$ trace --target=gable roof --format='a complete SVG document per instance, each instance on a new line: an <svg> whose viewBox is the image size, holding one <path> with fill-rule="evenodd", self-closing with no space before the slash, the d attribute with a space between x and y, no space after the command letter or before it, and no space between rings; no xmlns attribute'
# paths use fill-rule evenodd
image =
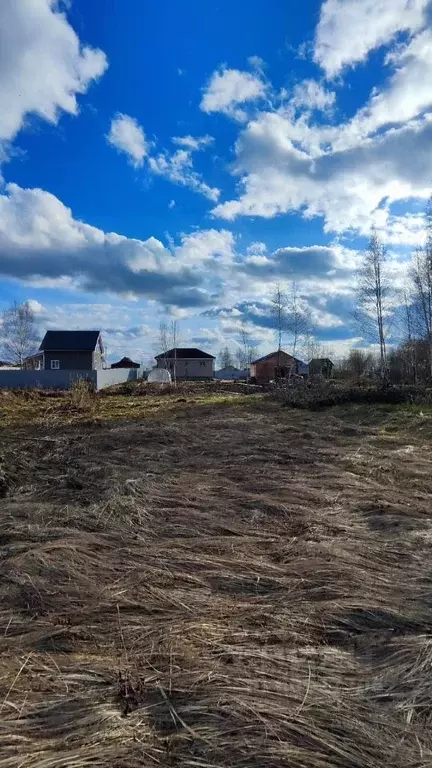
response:
<svg viewBox="0 0 432 768"><path fill-rule="evenodd" d="M156 360L164 358L173 358L175 357L179 359L215 359L215 357L197 348L173 348L164 353L156 355Z"/></svg>
<svg viewBox="0 0 432 768"><path fill-rule="evenodd" d="M115 363L111 364L111 368L139 368L140 364L132 361L129 357L123 357L122 359Z"/></svg>
<svg viewBox="0 0 432 768"><path fill-rule="evenodd" d="M273 358L278 356L279 352L279 351L276 351L269 353L266 355L251 362L254 364L264 362L272 359ZM280 354L291 359L294 359L293 356L283 350L281 350L280 349Z"/></svg>
<svg viewBox="0 0 432 768"><path fill-rule="evenodd" d="M333 364L330 358L326 357L324 358L315 358L311 359L310 364L309 362L310 365L315 364L321 365L328 364L328 363Z"/></svg>
<svg viewBox="0 0 432 768"><path fill-rule="evenodd" d="M51 330L46 332L44 339L42 341L39 349L42 351L94 351L96 347L101 332L96 330L88 331L82 331L78 330L72 331L55 331Z"/></svg>

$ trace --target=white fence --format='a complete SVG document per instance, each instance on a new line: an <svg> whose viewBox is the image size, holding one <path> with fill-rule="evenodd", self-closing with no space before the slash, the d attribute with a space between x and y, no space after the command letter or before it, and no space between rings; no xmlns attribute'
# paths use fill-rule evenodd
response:
<svg viewBox="0 0 432 768"><path fill-rule="evenodd" d="M98 391L109 386L139 379L143 377L143 368L137 369L117 369L73 371L69 370L44 371L6 370L0 370L0 389L32 389L37 388L55 390L64 390L69 388L75 381L83 379L88 381Z"/></svg>

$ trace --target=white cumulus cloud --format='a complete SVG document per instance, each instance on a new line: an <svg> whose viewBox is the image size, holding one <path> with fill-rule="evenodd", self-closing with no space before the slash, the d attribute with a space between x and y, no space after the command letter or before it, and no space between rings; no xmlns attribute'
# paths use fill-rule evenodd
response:
<svg viewBox="0 0 432 768"><path fill-rule="evenodd" d="M158 239L151 237L145 240L131 239L116 233L107 232L75 219L71 211L55 196L41 189L24 189L15 184L9 184L0 196L0 275L20 279L29 283L54 287L58 284L91 292L108 292L123 296L143 296L170 305L182 307L207 306L211 300L207 283L216 279L219 270L234 257L234 242L232 234L223 230L204 230L183 236L179 244L168 250ZM197 263L202 267L202 271L196 269Z"/></svg>
<svg viewBox="0 0 432 768"><path fill-rule="evenodd" d="M381 8L388 20L391 9L399 8L400 15L393 19L390 36L408 30L412 33L403 44L398 40L386 54L387 78L372 91L367 101L349 120L337 122L335 94L316 81L307 80L295 86L290 101L279 106L256 113L240 131L235 146L236 159L230 168L239 179L237 196L215 206L214 214L230 221L241 215L269 218L292 211L299 212L305 217L320 216L324 217L324 231L340 233L354 231L367 234L373 224L382 231L384 240L394 243L398 232L403 243L412 244L419 237L414 218L396 224L390 214L392 203L428 197L432 175L432 156L430 152L432 132L432 32L430 28L423 29L425 4L417 0L389 5L382 0L372 7ZM349 19L356 22L352 29L361 29L359 14L368 11L369 0L345 0L341 17L333 15L340 6L338 0L327 0L323 6L317 34L318 40L323 19L337 27ZM332 109L332 122L325 119L328 109ZM316 109L322 112L318 121L315 115Z"/></svg>
<svg viewBox="0 0 432 768"><path fill-rule="evenodd" d="M207 135L200 137L194 137L189 135L181 137L173 137L172 139L173 143L179 146L187 149L191 151L198 151L210 145L214 142L214 137Z"/></svg>
<svg viewBox="0 0 432 768"><path fill-rule="evenodd" d="M137 167L142 166L145 158L149 150L149 146L143 129L135 118L125 114L119 113L112 119L110 130L107 139L108 143L117 149L118 151L126 154L133 165Z"/></svg>
<svg viewBox="0 0 432 768"><path fill-rule="evenodd" d="M213 202L217 202L220 195L220 190L205 183L200 175L194 168L192 153L203 149L213 143L213 137L206 135L202 137L194 137L190 135L179 137L173 137L172 141L180 148L172 152L166 150L152 154L153 144L147 141L144 130L135 118L119 113L111 120L111 127L107 139L108 143L128 156L130 162L136 167L143 167L144 159L148 158L148 169L155 175L163 177L172 183L186 187L202 195Z"/></svg>
<svg viewBox="0 0 432 768"><path fill-rule="evenodd" d="M250 102L255 102L265 96L266 90L266 85L260 77L251 73L234 69L222 68L213 73L204 91L200 106L201 110L207 113L221 112L240 120L245 119L245 111L238 106Z"/></svg>
<svg viewBox="0 0 432 768"><path fill-rule="evenodd" d="M2 106L0 113L0 140L12 141L24 124L26 116L33 113L52 123L56 123L61 110L74 115L78 112L77 95L85 93L92 82L101 76L107 67L107 58L102 51L82 44L58 4L52 0L0 0L0 102Z"/></svg>
<svg viewBox="0 0 432 768"><path fill-rule="evenodd" d="M325 231L343 232L353 229L368 231L373 221L373 215L385 199L389 203L411 197L427 197L432 171L430 146L432 139L432 115L345 148L313 151L305 145L302 149L291 137L293 128L290 119L281 114L263 113L246 127L239 137L236 147L237 158L235 170L241 177L239 198L218 205L213 211L214 215L230 220L242 215L269 218L290 211L302 211L306 217L323 215Z"/></svg>
<svg viewBox="0 0 432 768"><path fill-rule="evenodd" d="M193 162L190 150L180 149L173 153L163 152L149 158L149 166L152 172L167 179L173 183L187 187L192 190L201 194L208 199L215 202L219 199L220 193L219 188L211 187L203 181L201 177L193 168Z"/></svg>
<svg viewBox="0 0 432 768"><path fill-rule="evenodd" d="M335 103L336 97L336 92L327 90L322 84L310 79L297 84L294 89L290 104L297 109L304 108L307 110L313 110L326 111L332 107Z"/></svg>
<svg viewBox="0 0 432 768"><path fill-rule="evenodd" d="M386 58L395 69L384 88L374 90L369 103L356 116L349 127L354 134L368 135L378 130L383 126L394 124L403 124L413 119L432 106L432 32L430 28L420 33L404 46L398 48Z"/></svg>
<svg viewBox="0 0 432 768"><path fill-rule="evenodd" d="M330 77L337 75L344 67L363 61L371 51L389 42L401 32L413 33L421 29L426 23L426 11L430 0L325 0L322 6L315 40L314 59Z"/></svg>

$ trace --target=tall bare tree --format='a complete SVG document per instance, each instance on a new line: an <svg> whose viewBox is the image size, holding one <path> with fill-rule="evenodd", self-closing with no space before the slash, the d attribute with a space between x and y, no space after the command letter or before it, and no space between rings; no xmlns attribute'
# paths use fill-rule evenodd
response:
<svg viewBox="0 0 432 768"><path fill-rule="evenodd" d="M306 339L312 332L312 326L310 312L300 296L297 283L293 280L288 287L282 285L278 283L271 298L271 312L272 322L275 333L278 346L278 353L279 359L282 348L282 344L285 338L289 339L292 355L295 357L299 343L302 338ZM277 364L280 365L280 358Z"/></svg>
<svg viewBox="0 0 432 768"><path fill-rule="evenodd" d="M413 383L416 384L418 376L417 367L417 363L418 351L415 339L413 298L407 290L404 291L402 310L404 321L404 329L405 327L402 349L405 365L410 370Z"/></svg>
<svg viewBox="0 0 432 768"><path fill-rule="evenodd" d="M170 368L171 371L174 384L177 384L177 349L179 342L179 323L175 320L168 324L164 321L160 322L159 333L159 337L158 341L164 357L164 365L166 369ZM168 352L173 350L173 357L168 359ZM171 362L172 364L171 369L170 367Z"/></svg>
<svg viewBox="0 0 432 768"><path fill-rule="evenodd" d="M291 347L293 356L295 358L299 343L302 338L306 341L312 332L312 325L310 311L301 298L299 294L297 283L293 280L287 294L287 313L286 324L287 330L291 338Z"/></svg>
<svg viewBox="0 0 432 768"><path fill-rule="evenodd" d="M28 302L21 304L14 302L11 307L3 312L0 328L0 347L1 353L7 361L17 365L22 366L26 357L32 354L36 351L38 341L38 337L34 314Z"/></svg>
<svg viewBox="0 0 432 768"><path fill-rule="evenodd" d="M415 328L417 335L427 343L428 350L430 378L432 379L432 195L428 202L425 213L425 222L426 238L424 247L417 250L413 255L411 273L412 271L414 302L413 307Z"/></svg>
<svg viewBox="0 0 432 768"><path fill-rule="evenodd" d="M280 356L282 349L282 345L284 337L287 331L288 323L288 313L287 309L288 305L288 300L285 288L278 282L271 298L271 315L273 327L276 336L278 357L278 367L280 367Z"/></svg>
<svg viewBox="0 0 432 768"><path fill-rule="evenodd" d="M391 296L390 283L387 275L386 260L387 256L386 249L374 230L363 256L363 260L358 273L357 298L357 306L354 317L364 338L374 343L378 343L380 351L380 374L383 381L387 379L387 347L386 343L387 331L386 325L389 316L391 304Z"/></svg>
<svg viewBox="0 0 432 768"><path fill-rule="evenodd" d="M359 381L368 371L372 369L374 362L373 354L361 349L352 349L346 361L346 367L349 373Z"/></svg>
<svg viewBox="0 0 432 768"><path fill-rule="evenodd" d="M245 369L248 371L247 378L249 380L249 373L250 365L257 355L257 347L253 345L251 335L244 320L240 326L239 339L240 346L236 353L237 359L240 369Z"/></svg>

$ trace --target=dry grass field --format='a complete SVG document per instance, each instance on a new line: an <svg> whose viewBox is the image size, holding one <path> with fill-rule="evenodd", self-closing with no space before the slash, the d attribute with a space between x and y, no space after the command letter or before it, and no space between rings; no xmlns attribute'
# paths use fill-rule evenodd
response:
<svg viewBox="0 0 432 768"><path fill-rule="evenodd" d="M432 417L429 409L353 406L314 413L286 408L266 397L216 393L154 397L110 396L80 400L0 393L0 768L54 768L164 766L187 768L422 768L432 765Z"/></svg>

